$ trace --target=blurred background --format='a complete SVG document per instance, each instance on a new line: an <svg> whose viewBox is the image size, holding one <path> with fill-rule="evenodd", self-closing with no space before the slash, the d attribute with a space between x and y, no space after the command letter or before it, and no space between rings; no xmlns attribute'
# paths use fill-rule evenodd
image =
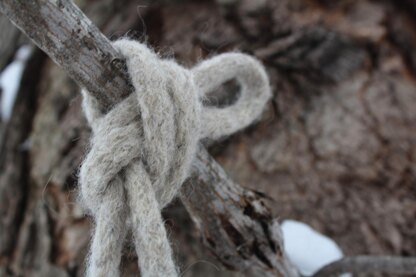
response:
<svg viewBox="0 0 416 277"><path fill-rule="evenodd" d="M127 36L149 44L164 57L174 58L189 68L202 59L219 53L236 50L255 55L267 68L273 89L273 98L259 123L240 133L211 146L209 150L233 180L245 187L266 194L273 214L281 219L294 219L304 222L336 241L346 256L362 254L416 256L416 2L412 0L338 0L166 0L162 1L112 0L80 0L75 2L110 40ZM77 172L88 145L89 129L81 111L79 88L67 75L10 23L6 17L0 14L0 146L0 276L83 276L85 255L88 251L91 223L77 203ZM244 272L228 272L200 242L200 236L182 204L177 200L164 211L175 255L186 276L247 276ZM124 276L138 275L134 248L127 243L122 264ZM229 99L220 94L213 101L226 104Z"/></svg>

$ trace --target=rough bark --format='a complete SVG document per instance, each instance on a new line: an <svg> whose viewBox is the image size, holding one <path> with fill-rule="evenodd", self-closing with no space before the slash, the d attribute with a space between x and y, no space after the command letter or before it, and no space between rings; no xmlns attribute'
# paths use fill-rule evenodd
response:
<svg viewBox="0 0 416 277"><path fill-rule="evenodd" d="M227 269L248 273L250 272L259 276L298 276L297 272L291 265L285 256L281 231L277 219L273 218L268 207L266 207L264 195L243 188L232 181L221 168L205 150L200 150L194 164L197 174L187 182L181 192L181 199L196 224L204 243Z"/></svg>
<svg viewBox="0 0 416 277"><path fill-rule="evenodd" d="M267 65L274 89L274 102L259 124L225 141L212 145L209 150L235 182L265 194L273 212L283 218L292 218L302 220L335 239L348 256L362 254L416 256L415 193L416 174L415 157L416 96L414 50L416 46L414 20L416 10L412 1L332 1L318 0L264 1L239 0L235 6L212 1L163 1L138 7L135 1L82 1L84 11L111 39L124 35L147 41L165 56L173 56L189 66L207 55L237 49L257 55ZM2 166L0 187L14 190L7 199L20 198L18 205L12 204L7 212L19 214L11 222L16 225L6 240L10 245L9 252L0 256L0 275L36 274L44 276L58 270L65 276L81 274L89 236L89 220L84 218L75 202L76 172L85 150L88 133L80 111L77 86L49 60L42 67L34 66L40 78L25 90L20 89L19 98L34 97L33 104L17 104L8 129L8 142L1 154L9 153L5 161L7 171ZM205 248L199 246L199 235L182 205L177 201L165 211L166 223L169 228L177 257L187 276L230 276L231 272L215 269L219 264ZM133 250L127 245L123 262L126 276L137 271ZM15 149L24 141L27 148L25 156ZM30 115L25 114L27 105L37 107ZM229 100L219 96L211 102L225 103ZM211 238L202 232L203 240L207 242ZM211 226L195 225L202 230ZM233 204L239 207L245 206L243 202ZM232 242L226 240L215 247ZM256 238L243 234L248 240ZM199 195L191 190L188 195ZM236 276L251 274L245 272Z"/></svg>
<svg viewBox="0 0 416 277"><path fill-rule="evenodd" d="M102 105L104 110L109 108L129 93L128 79L121 67L121 56L114 50L109 41L71 1L0 1L0 10L38 46L44 51L58 64L77 82L91 92L99 101Z"/></svg>

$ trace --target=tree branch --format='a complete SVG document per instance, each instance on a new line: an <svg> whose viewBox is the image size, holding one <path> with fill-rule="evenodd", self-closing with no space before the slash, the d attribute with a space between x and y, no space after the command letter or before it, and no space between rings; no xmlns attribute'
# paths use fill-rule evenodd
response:
<svg viewBox="0 0 416 277"><path fill-rule="evenodd" d="M117 103L131 92L127 76L123 72L121 64L121 57L111 45L109 40L101 33L72 1L57 1L47 0L25 1L0 1L0 10L41 49L59 65L80 85L86 88L92 95L96 97L103 106L103 110L107 110Z"/></svg>
<svg viewBox="0 0 416 277"><path fill-rule="evenodd" d="M380 257L374 256L357 256L355 257L347 257L332 263L324 267L312 276L315 277L321 277L338 276L343 273L376 273L399 274L416 274L416 257L403 257L381 256Z"/></svg>
<svg viewBox="0 0 416 277"><path fill-rule="evenodd" d="M261 195L244 189L229 179L223 170L201 146L194 166L195 176L182 187L181 198L201 233L204 242L226 267L233 270L252 271L262 276L298 276L297 272L292 267L284 254L280 228L278 224L264 204ZM109 41L71 1L35 0L29 1L1 0L0 10L25 33L81 86L85 87L102 104L103 110L108 110L132 91L127 77L123 72L124 63Z"/></svg>

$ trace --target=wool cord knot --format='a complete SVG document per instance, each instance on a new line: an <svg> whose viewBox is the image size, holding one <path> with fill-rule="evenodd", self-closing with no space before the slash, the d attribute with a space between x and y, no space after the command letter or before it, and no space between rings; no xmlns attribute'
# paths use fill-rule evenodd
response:
<svg viewBox="0 0 416 277"><path fill-rule="evenodd" d="M94 218L96 223L87 270L87 276L118 276L122 248L128 229L132 233L142 276L177 276L178 272L172 257L172 251L169 244L160 211L176 196L184 180L188 177L191 165L197 150L199 140L204 138L217 139L231 134L247 126L258 118L271 94L267 74L260 63L249 56L238 53L223 54L202 62L190 71L171 60L164 60L145 45L134 41L123 39L112 44L124 56L135 92L115 106L106 114L101 113L98 103L87 91L83 90L83 110L92 129L91 148L80 169L81 200ZM226 81L236 79L240 86L240 96L233 105L223 108L202 106L202 98Z"/></svg>

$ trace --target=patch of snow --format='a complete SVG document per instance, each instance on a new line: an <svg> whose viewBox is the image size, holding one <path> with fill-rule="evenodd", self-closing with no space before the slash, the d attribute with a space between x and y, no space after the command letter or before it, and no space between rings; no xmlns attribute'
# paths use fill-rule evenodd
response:
<svg viewBox="0 0 416 277"><path fill-rule="evenodd" d="M27 61L28 57L29 58L33 51L33 49L31 45L24 45L18 49L15 55L15 59L18 60Z"/></svg>
<svg viewBox="0 0 416 277"><path fill-rule="evenodd" d="M324 266L330 263L340 259L343 257L342 249L331 239L321 234L306 224L295 220L284 220L281 225L283 236L285 252L292 263L299 271L304 276L311 276ZM349 274L342 274L343 277L349 276Z"/></svg>
<svg viewBox="0 0 416 277"><path fill-rule="evenodd" d="M1 117L3 121L8 121L11 115L13 108L15 100L20 83L24 68L29 57L32 52L32 46L26 45L19 48L15 55L14 61L7 66L0 74L0 86L2 91L0 105L1 103L0 111Z"/></svg>

